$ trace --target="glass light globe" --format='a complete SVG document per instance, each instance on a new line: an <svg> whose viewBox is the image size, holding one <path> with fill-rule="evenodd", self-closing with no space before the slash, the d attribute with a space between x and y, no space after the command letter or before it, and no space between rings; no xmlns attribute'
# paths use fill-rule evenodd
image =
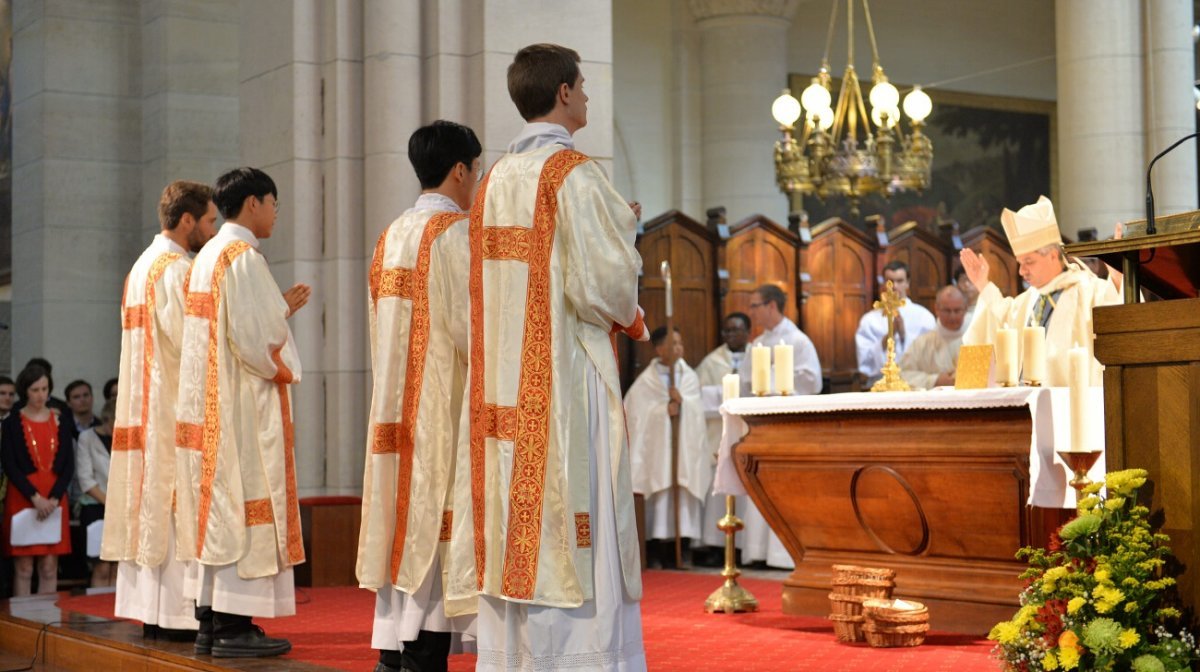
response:
<svg viewBox="0 0 1200 672"><path fill-rule="evenodd" d="M869 98L871 105L875 108L889 110L899 104L900 100L899 93L895 86L885 80L874 85L870 92Z"/></svg>
<svg viewBox="0 0 1200 672"><path fill-rule="evenodd" d="M889 129L894 127L899 122L899 108L895 106L887 109L878 107L874 107L871 115L876 127L883 127ZM886 121L882 115L886 112L887 116Z"/></svg>
<svg viewBox="0 0 1200 672"><path fill-rule="evenodd" d="M922 122L931 113L932 107L932 102L929 96L922 90L920 86L915 86L912 91L905 96L903 104L904 111L913 121Z"/></svg>
<svg viewBox="0 0 1200 672"><path fill-rule="evenodd" d="M789 90L785 89L781 95L775 99L772 105L771 112L773 117L781 126L792 127L802 114L801 103L795 97L791 95Z"/></svg>
<svg viewBox="0 0 1200 672"><path fill-rule="evenodd" d="M820 84L816 78L813 78L812 83L802 92L801 101L803 107L811 112L816 112L831 107L832 98L829 90Z"/></svg>
<svg viewBox="0 0 1200 672"><path fill-rule="evenodd" d="M835 115L831 107L827 107L815 112L809 112L809 119L813 121L815 125L823 131L828 131L833 125Z"/></svg>

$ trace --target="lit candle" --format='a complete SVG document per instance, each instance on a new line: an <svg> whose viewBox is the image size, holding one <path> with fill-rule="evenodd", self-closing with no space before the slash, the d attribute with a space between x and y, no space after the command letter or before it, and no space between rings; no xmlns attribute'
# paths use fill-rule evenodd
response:
<svg viewBox="0 0 1200 672"><path fill-rule="evenodd" d="M1023 374L1022 379L1032 384L1044 384L1046 379L1045 329L1041 326L1028 326L1023 328L1022 335L1023 365Z"/></svg>
<svg viewBox="0 0 1200 672"><path fill-rule="evenodd" d="M1077 452L1090 450L1088 433L1087 416L1087 403L1090 384L1090 359L1086 349L1081 347L1075 347L1069 350L1069 397L1071 441L1071 450Z"/></svg>
<svg viewBox="0 0 1200 672"><path fill-rule="evenodd" d="M740 395L740 376L735 373L724 374L722 379L723 391L722 399L725 401L738 398Z"/></svg>
<svg viewBox="0 0 1200 672"><path fill-rule="evenodd" d="M1013 386L1017 384L1018 365L1017 352L1017 340L1016 330L1009 328L997 329L995 341L996 363L996 377L998 382L1005 386Z"/></svg>
<svg viewBox="0 0 1200 672"><path fill-rule="evenodd" d="M793 346L788 344L773 345L775 384L776 391L782 395L791 395L794 390L793 367Z"/></svg>
<svg viewBox="0 0 1200 672"><path fill-rule="evenodd" d="M757 396L762 396L770 393L770 375L771 353L769 348L757 343L751 350L752 358L752 392Z"/></svg>

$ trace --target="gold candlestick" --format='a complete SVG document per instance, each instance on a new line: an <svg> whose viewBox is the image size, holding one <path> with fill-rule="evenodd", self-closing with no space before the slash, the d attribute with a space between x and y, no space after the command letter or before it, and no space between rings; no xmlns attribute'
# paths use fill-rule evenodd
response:
<svg viewBox="0 0 1200 672"><path fill-rule="evenodd" d="M1057 451L1057 453L1067 464L1073 473L1073 477L1068 484L1077 491L1077 501L1082 495L1082 490L1092 483L1088 475L1089 470L1097 461L1102 452L1100 449L1090 451Z"/></svg>
<svg viewBox="0 0 1200 672"><path fill-rule="evenodd" d="M911 387L904 381L900 374L900 368L895 360L895 319L901 306L905 305L906 300L901 298L894 290L892 281L888 279L885 290L881 294L881 299L874 302L873 307L881 310L888 322L887 353L886 364L881 368L882 378L871 387L871 392L901 391L911 391Z"/></svg>
<svg viewBox="0 0 1200 672"><path fill-rule="evenodd" d="M735 533L743 528L743 521L735 515L735 497L727 494L726 501L726 515L718 521L717 527L726 534L725 557L725 566L721 574L725 579L724 583L707 598L704 608L707 613L722 612L728 614L740 612L757 612L758 604L756 598L736 582L741 573L735 563Z"/></svg>

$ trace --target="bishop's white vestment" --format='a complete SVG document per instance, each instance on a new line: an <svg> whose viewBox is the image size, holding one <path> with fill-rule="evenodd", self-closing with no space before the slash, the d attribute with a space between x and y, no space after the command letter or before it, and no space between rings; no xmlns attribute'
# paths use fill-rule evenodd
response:
<svg viewBox="0 0 1200 672"><path fill-rule="evenodd" d="M628 428L633 492L644 495L646 500L646 539L674 539L674 499L672 495L672 423L668 411L668 369L656 356L626 392L624 404ZM679 412L678 466L680 537L702 539L703 505L710 490L716 462L707 445L707 432L698 376L681 358L675 365L675 385L682 399Z"/></svg>
<svg viewBox="0 0 1200 672"><path fill-rule="evenodd" d="M641 259L634 247L635 217L596 162L571 148L570 136L561 125L531 123L492 168L480 188L470 219L471 342L467 393L468 411L457 466L468 474L456 481L448 598L479 594L477 670L534 669L644 670L639 603L641 595L640 563L618 370L610 335L613 325L633 325L637 316L637 277Z"/></svg>
<svg viewBox="0 0 1200 672"><path fill-rule="evenodd" d="M869 381L879 377L883 366L886 362L886 341L888 333L888 321L880 309L874 309L862 315L855 335L858 369ZM904 326L904 338L896 336L894 345L896 359L898 362L908 347L923 334L936 328L936 321L932 313L923 306L907 299L899 310Z"/></svg>
<svg viewBox="0 0 1200 672"><path fill-rule="evenodd" d="M187 588L200 606L210 606L218 612L267 617L291 615L295 609L291 567L304 561L295 473L294 435L290 388L302 375L298 353L287 322L289 309L250 230L228 221L195 257L188 280L176 428L178 532L178 554L182 559L195 560L196 575Z"/></svg>
<svg viewBox="0 0 1200 672"><path fill-rule="evenodd" d="M180 356L185 307L184 286L191 261L183 248L160 232L141 255L127 276L122 298L122 336L116 412L100 559L117 562L115 615L170 629L198 629L193 604L182 595L186 565L176 559L174 540L176 523L172 506L175 490L175 402L178 388Z"/></svg>
<svg viewBox="0 0 1200 672"><path fill-rule="evenodd" d="M1029 288L1016 297L1003 297L995 284L990 282L981 290L974 317L963 339L963 345L994 343L996 330L1006 326L1016 329L1019 335L1021 327L1040 324L1046 328L1046 386L1065 387L1069 385L1069 349L1078 346L1086 348L1091 354L1093 347L1092 309L1097 306L1112 305L1120 302L1120 297L1112 282L1097 277L1089 270L1076 263L1071 263L1068 268L1041 288ZM1092 356L1091 386L1101 386L1103 381L1103 366ZM1019 362L1024 339L1017 337Z"/></svg>
<svg viewBox="0 0 1200 672"><path fill-rule="evenodd" d="M465 632L474 620L469 615L452 620L446 612L475 611L473 598L459 605L444 605L442 586L453 516L451 507L459 422L467 364L469 304L466 269L470 268L466 214L448 197L428 192L384 231L376 244L369 276L369 309L373 379L356 573L361 587L377 592L372 648L401 651L403 642L416 640L419 631Z"/></svg>
<svg viewBox="0 0 1200 672"><path fill-rule="evenodd" d="M940 373L955 373L964 328L954 331L947 330L939 323L936 329L924 333L913 342L899 361L902 378L915 390L927 390L935 387Z"/></svg>

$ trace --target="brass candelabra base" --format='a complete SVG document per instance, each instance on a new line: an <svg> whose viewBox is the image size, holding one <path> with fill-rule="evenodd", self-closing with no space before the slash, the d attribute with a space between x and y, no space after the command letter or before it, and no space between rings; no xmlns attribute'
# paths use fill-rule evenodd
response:
<svg viewBox="0 0 1200 672"><path fill-rule="evenodd" d="M735 533L743 528L743 522L735 514L735 500L733 496L726 496L726 515L718 521L717 528L726 534L725 557L725 566L721 574L725 579L723 585L714 591L705 602L704 608L707 613L722 613L755 612L758 608L757 600L752 594L737 583L737 578L741 573L735 563Z"/></svg>
<svg viewBox="0 0 1200 672"><path fill-rule="evenodd" d="M1056 451L1073 473L1073 477L1068 484L1077 491L1077 501L1082 495L1082 490L1092 483L1088 476L1088 472L1102 454L1102 450L1094 450L1090 451Z"/></svg>

